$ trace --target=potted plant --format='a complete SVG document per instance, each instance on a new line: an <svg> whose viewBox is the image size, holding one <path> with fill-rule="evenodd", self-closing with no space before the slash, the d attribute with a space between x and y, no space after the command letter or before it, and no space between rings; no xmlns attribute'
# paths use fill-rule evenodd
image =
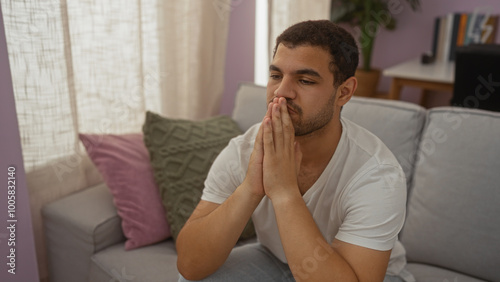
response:
<svg viewBox="0 0 500 282"><path fill-rule="evenodd" d="M376 91L380 74L380 70L372 68L371 64L373 48L376 36L380 27L392 30L396 28L396 21L393 15L402 11L403 7L400 1L386 0L331 0L331 21L338 23L348 23L354 28L354 32L358 38L358 41L360 45L363 65L356 72L356 77L358 80L358 88L355 93L357 96L374 96ZM406 0L410 5L415 12L420 6L420 0Z"/></svg>

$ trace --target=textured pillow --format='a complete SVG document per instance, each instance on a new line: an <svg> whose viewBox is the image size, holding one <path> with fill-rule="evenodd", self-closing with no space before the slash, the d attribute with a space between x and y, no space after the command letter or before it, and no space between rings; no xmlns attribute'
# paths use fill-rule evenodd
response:
<svg viewBox="0 0 500 282"><path fill-rule="evenodd" d="M79 136L86 149L89 156L98 169L111 192L118 214L122 220L122 228L126 238L125 249L129 250L161 241L170 236L170 229L166 221L165 212L153 175L148 153L143 141L143 135L139 134L113 135L100 135L80 134Z"/></svg>
<svg viewBox="0 0 500 282"><path fill-rule="evenodd" d="M242 133L237 125L230 117L220 116L201 121L178 120L165 118L147 111L145 123L143 127L144 142L150 154L151 163L153 168L155 180L159 187L162 199L167 212L167 221L169 222L174 240L200 200L206 177L211 166L216 157L232 138ZM246 238L254 235L253 226L250 221L240 238Z"/></svg>

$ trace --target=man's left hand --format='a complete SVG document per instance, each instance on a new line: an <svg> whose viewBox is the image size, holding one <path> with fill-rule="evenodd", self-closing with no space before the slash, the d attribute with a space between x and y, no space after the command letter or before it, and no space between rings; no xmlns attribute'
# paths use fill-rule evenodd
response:
<svg viewBox="0 0 500 282"><path fill-rule="evenodd" d="M294 128L290 116L288 112L286 98L275 98L271 103L271 117L264 118L263 137L264 152L263 169L263 181L265 193L271 200L288 196L298 193L300 194L297 178L300 167L302 156L298 143L295 142L295 137Z"/></svg>

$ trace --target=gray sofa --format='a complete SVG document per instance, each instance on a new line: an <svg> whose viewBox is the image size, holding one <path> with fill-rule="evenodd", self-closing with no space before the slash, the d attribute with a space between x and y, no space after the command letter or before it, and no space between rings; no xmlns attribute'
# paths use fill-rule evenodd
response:
<svg viewBox="0 0 500 282"><path fill-rule="evenodd" d="M408 270L420 281L500 281L500 113L469 109L446 107L428 110L410 103L354 97L343 109L343 116L363 126L381 138L399 160L406 174L409 190L407 220L399 238L407 250ZM45 232L48 251L50 278L51 282L107 281L177 281L175 243L170 239L160 243L130 251L124 251L124 239L119 218L106 185L99 184L47 205L43 210ZM238 91L233 117L243 130L260 120L265 111L265 88L249 84L242 84Z"/></svg>

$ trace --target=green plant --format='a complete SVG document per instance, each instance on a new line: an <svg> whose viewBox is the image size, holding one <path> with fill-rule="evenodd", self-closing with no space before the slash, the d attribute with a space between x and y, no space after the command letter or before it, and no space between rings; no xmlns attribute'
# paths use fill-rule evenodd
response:
<svg viewBox="0 0 500 282"><path fill-rule="evenodd" d="M393 15L401 12L404 7L399 0L332 0L331 5L331 21L338 23L347 23L356 28L355 32L359 34L358 39L361 46L361 50L363 61L363 70L367 71L371 71L371 61L374 42L380 26L390 30L396 29L396 21ZM414 12L420 8L420 0L406 0L410 5Z"/></svg>

